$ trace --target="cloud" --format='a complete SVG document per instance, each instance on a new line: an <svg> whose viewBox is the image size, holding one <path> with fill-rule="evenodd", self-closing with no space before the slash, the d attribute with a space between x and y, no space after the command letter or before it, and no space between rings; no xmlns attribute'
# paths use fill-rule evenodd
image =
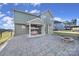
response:
<svg viewBox="0 0 79 59"><path fill-rule="evenodd" d="M14 23L13 25L11 24L12 25L7 24L3 24L3 27L6 29L14 29Z"/></svg>
<svg viewBox="0 0 79 59"><path fill-rule="evenodd" d="M62 20L64 19L58 17L54 17L54 20L61 21L59 22L64 22L66 20Z"/></svg>
<svg viewBox="0 0 79 59"><path fill-rule="evenodd" d="M7 5L9 3L0 3L0 7L4 5Z"/></svg>
<svg viewBox="0 0 79 59"><path fill-rule="evenodd" d="M3 4L0 4L0 10L2 8Z"/></svg>
<svg viewBox="0 0 79 59"><path fill-rule="evenodd" d="M0 4L0 8L1 7L4 5Z"/></svg>
<svg viewBox="0 0 79 59"><path fill-rule="evenodd" d="M35 10L31 10L30 13L40 13L40 10L34 9Z"/></svg>
<svg viewBox="0 0 79 59"><path fill-rule="evenodd" d="M4 16L5 16L5 13L4 15L1 11L0 14L0 18Z"/></svg>
<svg viewBox="0 0 79 59"><path fill-rule="evenodd" d="M33 4L34 8L36 6L40 6L40 3L31 3L32 6Z"/></svg>
<svg viewBox="0 0 79 59"><path fill-rule="evenodd" d="M14 25L13 18L8 16L6 16L1 19L2 21L2 26L6 29L14 29Z"/></svg>
<svg viewBox="0 0 79 59"><path fill-rule="evenodd" d="M9 3L3 3L5 5Z"/></svg>
<svg viewBox="0 0 79 59"><path fill-rule="evenodd" d="M0 14L2 13L1 11Z"/></svg>
<svg viewBox="0 0 79 59"><path fill-rule="evenodd" d="M7 3L0 3L0 9L5 5L9 4Z"/></svg>
<svg viewBox="0 0 79 59"><path fill-rule="evenodd" d="M12 24L13 22L13 18L9 17L10 16L6 16L2 18L2 21L6 22L8 24Z"/></svg>
<svg viewBox="0 0 79 59"><path fill-rule="evenodd" d="M28 12L28 10L25 10L25 12Z"/></svg>
<svg viewBox="0 0 79 59"><path fill-rule="evenodd" d="M7 11L8 15L10 12L11 11Z"/></svg>
<svg viewBox="0 0 79 59"><path fill-rule="evenodd" d="M18 3L14 3L15 6L19 4Z"/></svg>

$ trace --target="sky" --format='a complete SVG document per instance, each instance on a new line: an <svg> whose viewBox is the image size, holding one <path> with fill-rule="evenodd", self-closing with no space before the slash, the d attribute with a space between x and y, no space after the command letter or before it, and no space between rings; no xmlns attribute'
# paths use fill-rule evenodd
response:
<svg viewBox="0 0 79 59"><path fill-rule="evenodd" d="M37 14L37 15L44 11L49 9L51 12L51 13L55 20L66 21L71 21L71 20L76 18L77 20L77 25L79 25L79 4L75 3L73 4L69 3L71 4L65 3L58 3L60 4L56 3L58 4L54 3L49 3L51 4L45 3L0 3L0 28L9 29L14 29L14 19L12 10L14 9L21 10L25 12L32 13L33 14Z"/></svg>

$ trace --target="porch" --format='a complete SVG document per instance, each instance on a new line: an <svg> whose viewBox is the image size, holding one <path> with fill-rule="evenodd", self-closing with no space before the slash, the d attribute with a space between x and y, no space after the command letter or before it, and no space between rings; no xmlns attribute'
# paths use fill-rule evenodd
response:
<svg viewBox="0 0 79 59"><path fill-rule="evenodd" d="M27 22L28 27L29 31L28 33L29 37L33 37L45 35L45 25L41 19L37 18L32 20L31 20Z"/></svg>

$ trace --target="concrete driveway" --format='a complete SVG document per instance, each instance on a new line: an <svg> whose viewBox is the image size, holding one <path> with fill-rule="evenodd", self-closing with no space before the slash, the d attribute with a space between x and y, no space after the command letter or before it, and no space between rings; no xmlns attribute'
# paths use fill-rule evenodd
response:
<svg viewBox="0 0 79 59"><path fill-rule="evenodd" d="M71 55L69 56L74 55L79 55L79 40L77 40L77 39L72 42L70 42L68 43L63 41L59 36L51 35L47 35L33 38L29 38L25 35L21 35L23 36L17 36L13 38L13 39L9 41L7 45L0 53L1 56L63 56L67 55L65 56Z"/></svg>

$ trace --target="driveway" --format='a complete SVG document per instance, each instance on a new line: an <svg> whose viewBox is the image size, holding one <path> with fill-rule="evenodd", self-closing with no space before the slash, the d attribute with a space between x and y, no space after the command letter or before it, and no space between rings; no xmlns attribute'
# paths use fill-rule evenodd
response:
<svg viewBox="0 0 79 59"><path fill-rule="evenodd" d="M79 40L77 39L72 42L70 42L68 43L63 41L59 36L51 35L40 36L40 37L29 38L25 35L21 35L23 36L17 36L10 40L7 45L0 53L1 56L63 56L67 55L65 56L71 55L69 56L74 55L79 55Z"/></svg>

